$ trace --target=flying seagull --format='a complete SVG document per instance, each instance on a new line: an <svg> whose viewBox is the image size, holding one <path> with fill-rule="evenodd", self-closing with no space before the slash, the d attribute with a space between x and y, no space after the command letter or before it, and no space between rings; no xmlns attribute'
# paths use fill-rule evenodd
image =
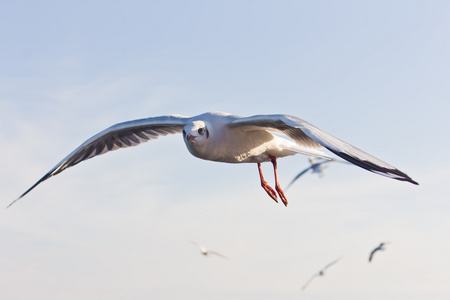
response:
<svg viewBox="0 0 450 300"><path fill-rule="evenodd" d="M326 270L333 265L339 261L341 259L336 259L324 267L318 272L316 273L303 285L302 290L303 290L310 284L312 280L318 276L324 276Z"/></svg>
<svg viewBox="0 0 450 300"><path fill-rule="evenodd" d="M191 241L191 243L192 243L198 247L202 255L206 256L215 255L221 257L225 259L229 259L228 258L220 253L216 252L217 251L208 250L203 246L202 245L195 242L196 241Z"/></svg>
<svg viewBox="0 0 450 300"><path fill-rule="evenodd" d="M277 165L277 158L298 154L330 159L331 157L316 148L325 148L344 159L366 170L401 181L408 181L414 184L418 184L405 173L359 149L328 134L309 123L294 116L286 115L259 115L244 117L218 112L210 112L191 117L173 115L154 117L119 123L104 130L87 140L61 161L18 198L11 203L8 207L24 196L42 182L72 166L99 155L115 150L139 145L150 140L156 139L161 136L182 133L184 141L190 153L195 156L202 159L227 163L257 163L261 185L270 197L277 202L277 193L286 206L288 202L278 182ZM261 162L272 162L275 178L275 191L264 179L261 168ZM291 140L283 138L278 135L287 135Z"/></svg>
<svg viewBox="0 0 450 300"><path fill-rule="evenodd" d="M329 167L328 163L334 162L347 163L347 164L350 162L336 160L334 159L324 159L317 161L313 158L309 158L310 166L305 169L298 174L294 178L285 189L286 190L300 177L306 173L310 170L312 170L312 173L316 173L321 177L323 176L324 172L325 169Z"/></svg>
<svg viewBox="0 0 450 300"><path fill-rule="evenodd" d="M385 250L384 246L389 243L387 242L381 242L379 246L372 250L372 252L370 254L369 258L369 262L371 262L375 253L375 252L379 251L383 251Z"/></svg>

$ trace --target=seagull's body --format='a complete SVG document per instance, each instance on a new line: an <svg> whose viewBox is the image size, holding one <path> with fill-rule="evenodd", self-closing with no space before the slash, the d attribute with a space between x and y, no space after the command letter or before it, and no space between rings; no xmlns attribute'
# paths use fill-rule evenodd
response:
<svg viewBox="0 0 450 300"><path fill-rule="evenodd" d="M369 171L395 179L416 184L409 176L390 165L353 146L338 139L326 133L307 122L294 116L284 115L259 115L248 117L242 117L220 112L211 112L192 117L186 117L175 115L153 117L120 123L108 128L87 140L60 162L44 176L10 205L24 196L39 184L47 179L80 162L110 151L137 145L159 137L171 134L183 133L184 141L190 153L195 156L202 159L227 163L257 163L262 187L277 202L277 192L286 206L287 200L278 182L276 159L299 153L310 156L327 159L332 158L318 149L325 148L344 159ZM275 176L275 185L276 193L265 181L262 174L261 163L268 161L273 164ZM292 140L286 139L272 133L284 135Z"/></svg>
<svg viewBox="0 0 450 300"><path fill-rule="evenodd" d="M221 257L225 259L229 259L227 257L220 253L215 251L209 250L207 250L203 245L196 243L198 242L192 241L190 242L192 243L198 247L202 255L206 256L215 255Z"/></svg>
<svg viewBox="0 0 450 300"><path fill-rule="evenodd" d="M319 174L317 175L321 178L324 174L324 170L328 168L329 167L329 163L333 162L348 163L350 163L345 161L340 161L333 159L324 159L317 161L313 158L309 158L309 160L310 166L305 169L295 176L294 178L288 185L285 189L286 190L298 179L303 175L305 174L310 170L314 173Z"/></svg>
<svg viewBox="0 0 450 300"><path fill-rule="evenodd" d="M313 279L319 276L324 276L326 270L333 265L339 261L339 259L337 259L328 264L324 267L318 272L313 275L302 287L302 291L303 290L310 284Z"/></svg>
<svg viewBox="0 0 450 300"><path fill-rule="evenodd" d="M384 243L380 243L379 246L373 249L369 256L369 262L371 262L375 253L378 251L383 251L385 250L384 246L389 243L385 242L382 242Z"/></svg>

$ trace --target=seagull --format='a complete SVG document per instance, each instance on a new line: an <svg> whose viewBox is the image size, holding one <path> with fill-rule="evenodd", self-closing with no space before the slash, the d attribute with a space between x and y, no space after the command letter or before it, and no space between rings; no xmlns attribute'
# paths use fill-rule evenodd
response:
<svg viewBox="0 0 450 300"><path fill-rule="evenodd" d="M383 242L371 252L369 258L369 262L371 262L375 253L375 252L379 251L383 251L385 250L384 245L388 244L388 242Z"/></svg>
<svg viewBox="0 0 450 300"><path fill-rule="evenodd" d="M289 184L285 189L286 190L300 177L306 173L310 170L312 170L312 173L316 173L321 177L323 176L324 172L325 169L329 167L328 163L332 162L336 162L345 163L349 164L349 162L336 160L334 159L327 159L329 160L324 159L319 161L317 161L313 158L309 158L310 166L305 169L298 174Z"/></svg>
<svg viewBox="0 0 450 300"><path fill-rule="evenodd" d="M336 259L321 269L320 271L316 273L303 285L302 290L304 290L311 282L315 277L320 276L324 276L326 270L333 265L339 261L341 259Z"/></svg>
<svg viewBox="0 0 450 300"><path fill-rule="evenodd" d="M206 160L227 163L257 163L261 186L274 201L278 202L277 193L286 207L288 202L278 181L277 166L277 159L299 153L310 156L327 159L332 159L329 155L319 150L325 148L344 159L366 170L401 181L407 181L416 185L419 184L404 173L392 166L357 148L330 135L307 122L294 116L278 114L243 117L221 112L210 112L191 117L172 115L153 117L119 123L104 130L88 139L68 155L18 198L11 203L8 207L26 195L38 185L44 181L81 162L114 150L135 146L162 136L181 133L188 150L195 157ZM263 176L261 166L262 162L271 162L273 166L275 183L275 190L266 182ZM291 139L279 136L283 135Z"/></svg>
<svg viewBox="0 0 450 300"><path fill-rule="evenodd" d="M190 242L192 243L198 247L202 255L206 256L215 255L221 257L225 259L229 259L228 258L220 253L216 252L217 251L208 250L203 246L193 241Z"/></svg>

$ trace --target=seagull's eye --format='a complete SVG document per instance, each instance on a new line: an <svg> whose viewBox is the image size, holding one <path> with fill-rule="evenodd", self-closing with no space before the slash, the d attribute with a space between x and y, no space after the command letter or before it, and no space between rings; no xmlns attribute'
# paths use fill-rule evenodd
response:
<svg viewBox="0 0 450 300"><path fill-rule="evenodd" d="M198 131L198 133L202 135L204 131L204 128L199 128Z"/></svg>
<svg viewBox="0 0 450 300"><path fill-rule="evenodd" d="M183 137L186 137L186 131L184 130L182 130Z"/></svg>

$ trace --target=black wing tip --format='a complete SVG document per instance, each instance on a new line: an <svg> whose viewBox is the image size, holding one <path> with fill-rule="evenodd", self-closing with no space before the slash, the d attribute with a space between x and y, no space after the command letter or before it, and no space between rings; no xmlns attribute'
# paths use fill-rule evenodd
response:
<svg viewBox="0 0 450 300"><path fill-rule="evenodd" d="M405 174L406 176L406 178L394 178L402 181L406 181L411 183L415 185L419 185L419 183L415 181L411 178Z"/></svg>
<svg viewBox="0 0 450 300"><path fill-rule="evenodd" d="M6 208L7 209L11 206L16 202L22 198L20 197L16 199L9 204Z"/></svg>
<svg viewBox="0 0 450 300"><path fill-rule="evenodd" d="M346 160L351 163L356 165L371 172L401 181L406 181L411 183L415 185L419 185L419 183L415 181L406 174L399 170L394 168L395 169L386 168L367 161L356 158L345 153L333 150L334 149L326 148L335 154Z"/></svg>
<svg viewBox="0 0 450 300"><path fill-rule="evenodd" d="M6 208L8 208L18 201L26 195L38 185L42 182L54 175L52 175L52 171L48 173L38 181L21 195L16 199L9 204Z"/></svg>
<svg viewBox="0 0 450 300"><path fill-rule="evenodd" d="M21 195L16 199L9 204L6 208L12 207L11 206L22 198L29 192L34 188L34 186Z"/></svg>

